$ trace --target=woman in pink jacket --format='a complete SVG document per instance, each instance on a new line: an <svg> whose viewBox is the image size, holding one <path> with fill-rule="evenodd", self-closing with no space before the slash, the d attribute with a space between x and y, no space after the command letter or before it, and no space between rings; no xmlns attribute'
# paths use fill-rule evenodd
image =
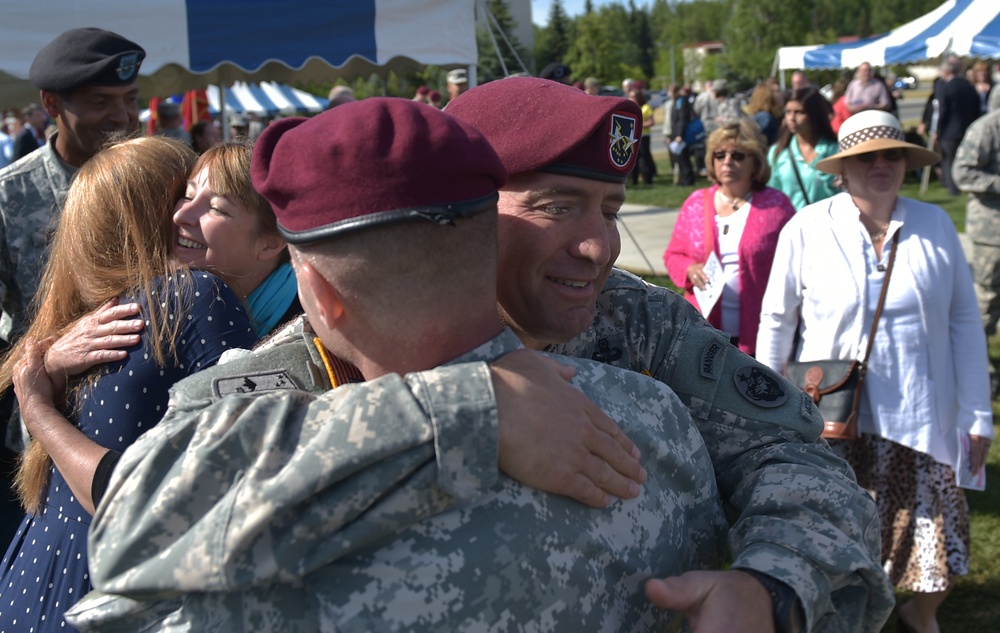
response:
<svg viewBox="0 0 1000 633"><path fill-rule="evenodd" d="M713 326L730 334L734 344L750 355L754 354L762 299L769 275L780 230L796 213L786 194L766 186L771 173L766 159L764 140L754 122L744 119L725 123L711 134L707 142L706 165L709 177L716 183L710 187L693 192L683 204L668 247L664 254L664 263L673 282L684 291L685 297L703 312ZM708 313L700 306L695 294L695 288L717 295L721 287L721 294ZM713 252L719 265L706 264Z"/></svg>

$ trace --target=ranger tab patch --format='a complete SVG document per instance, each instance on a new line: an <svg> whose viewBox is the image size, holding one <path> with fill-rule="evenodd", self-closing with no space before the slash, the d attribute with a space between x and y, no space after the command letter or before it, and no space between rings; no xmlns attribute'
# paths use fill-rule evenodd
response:
<svg viewBox="0 0 1000 633"><path fill-rule="evenodd" d="M639 121L630 113L621 113L617 112L611 114L611 128L609 136L609 157L612 164L618 169L624 169L628 166L633 153L635 144L640 140L636 135Z"/></svg>
<svg viewBox="0 0 1000 633"><path fill-rule="evenodd" d="M282 370L217 378L213 382L213 390L217 398L236 393L256 393L294 389L298 388L287 372Z"/></svg>
<svg viewBox="0 0 1000 633"><path fill-rule="evenodd" d="M719 377L719 357L723 350L723 346L718 340L712 340L704 348L700 365L700 373L702 377L717 380Z"/></svg>
<svg viewBox="0 0 1000 633"><path fill-rule="evenodd" d="M765 368L752 365L746 365L734 371L734 379L737 391L750 402L764 408L775 408L783 405L789 399L782 384L776 374Z"/></svg>

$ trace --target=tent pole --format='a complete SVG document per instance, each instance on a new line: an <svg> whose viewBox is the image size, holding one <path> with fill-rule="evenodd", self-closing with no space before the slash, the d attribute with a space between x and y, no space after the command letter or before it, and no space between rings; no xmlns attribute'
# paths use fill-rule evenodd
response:
<svg viewBox="0 0 1000 633"><path fill-rule="evenodd" d="M228 124L229 115L226 105L224 81L220 81L219 85L220 101L220 123L222 127L222 138L224 142L230 141L230 128Z"/></svg>

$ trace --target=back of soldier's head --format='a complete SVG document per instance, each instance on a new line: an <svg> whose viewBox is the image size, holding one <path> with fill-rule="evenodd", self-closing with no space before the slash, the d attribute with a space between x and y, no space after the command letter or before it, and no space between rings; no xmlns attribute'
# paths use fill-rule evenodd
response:
<svg viewBox="0 0 1000 633"><path fill-rule="evenodd" d="M507 174L488 142L474 127L427 105L403 99L373 98L346 104L310 119L294 118L281 120L266 129L255 145L252 170L254 187L272 203L281 233L298 254L310 257L325 276L347 292L355 292L371 304L387 307L428 294L452 294L458 300L462 286L491 289L495 278L496 245L495 230L497 189L505 183Z"/></svg>

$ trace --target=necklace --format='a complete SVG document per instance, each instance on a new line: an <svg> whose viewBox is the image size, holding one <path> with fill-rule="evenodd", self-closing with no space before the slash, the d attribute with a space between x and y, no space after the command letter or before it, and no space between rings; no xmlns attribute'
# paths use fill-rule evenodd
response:
<svg viewBox="0 0 1000 633"><path fill-rule="evenodd" d="M874 243L881 241L886 236L889 223L887 223L883 226L880 226L873 230L865 228L869 234L872 241Z"/></svg>
<svg viewBox="0 0 1000 633"><path fill-rule="evenodd" d="M735 197L731 199L722 192L721 188L717 190L717 191L724 201L731 206L732 210L735 211L739 209L742 205L750 202L752 198L752 194L747 195L745 199L739 197Z"/></svg>

